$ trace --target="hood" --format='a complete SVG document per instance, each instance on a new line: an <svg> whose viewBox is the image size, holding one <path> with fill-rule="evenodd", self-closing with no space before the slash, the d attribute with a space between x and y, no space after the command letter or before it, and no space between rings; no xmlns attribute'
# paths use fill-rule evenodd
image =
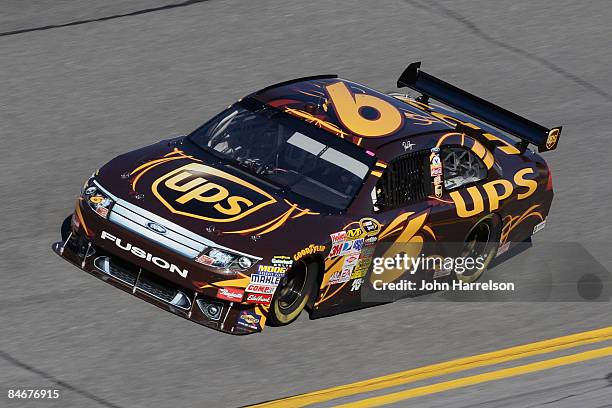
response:
<svg viewBox="0 0 612 408"><path fill-rule="evenodd" d="M329 241L329 231L344 221L334 216L323 217L315 211L292 202L280 195L277 188L213 157L205 160L204 155L190 156L173 142L164 141L117 157L101 168L97 177L98 182L115 196L215 242L239 251L259 256L291 254L309 244ZM287 239L287 234L291 234L291 239Z"/></svg>

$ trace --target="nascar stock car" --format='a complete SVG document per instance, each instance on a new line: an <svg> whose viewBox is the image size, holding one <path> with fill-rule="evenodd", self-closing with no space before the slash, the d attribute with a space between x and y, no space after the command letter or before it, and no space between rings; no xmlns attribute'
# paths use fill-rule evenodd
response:
<svg viewBox="0 0 612 408"><path fill-rule="evenodd" d="M285 325L295 320L305 308L313 319L368 306L359 293L373 280L373 258L397 254L397 244L438 244L436 251L478 254L485 260L477 269L460 274L448 269L431 271L426 279L472 282L479 278L491 261L544 227L553 197L551 173L545 161L529 145L537 146L539 153L556 148L562 128L548 129L471 94L420 70L420 63L412 63L403 72L396 85L418 91L417 98L402 94L385 94L333 75L306 77L269 86L238 101L187 136L176 137L118 156L96 171L84 184L74 211L61 225L61 240L53 245L54 252L83 270L150 303L195 322L231 334L247 334L261 331L265 325ZM460 242L462 249L444 246L445 242Z"/></svg>

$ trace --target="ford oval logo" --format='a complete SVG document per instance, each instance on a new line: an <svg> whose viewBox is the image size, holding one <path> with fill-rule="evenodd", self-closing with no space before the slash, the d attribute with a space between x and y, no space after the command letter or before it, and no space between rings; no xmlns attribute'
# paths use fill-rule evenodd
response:
<svg viewBox="0 0 612 408"><path fill-rule="evenodd" d="M146 226L147 226L147 228L159 234L165 234L167 231L167 229L161 225L157 224L158 223L149 222Z"/></svg>

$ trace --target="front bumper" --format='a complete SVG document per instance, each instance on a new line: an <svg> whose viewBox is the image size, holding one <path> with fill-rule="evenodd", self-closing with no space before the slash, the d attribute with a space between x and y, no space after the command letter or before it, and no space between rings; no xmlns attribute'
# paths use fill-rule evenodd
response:
<svg viewBox="0 0 612 408"><path fill-rule="evenodd" d="M171 281L109 251L88 238L82 226L74 231L65 223L62 236L67 238L52 245L53 251L61 257L86 272L126 292L174 314L197 323L225 333L240 335L261 332L265 324L265 311L261 306L249 304L230 302L212 297L210 289L200 291L191 286L181 285L175 280Z"/></svg>

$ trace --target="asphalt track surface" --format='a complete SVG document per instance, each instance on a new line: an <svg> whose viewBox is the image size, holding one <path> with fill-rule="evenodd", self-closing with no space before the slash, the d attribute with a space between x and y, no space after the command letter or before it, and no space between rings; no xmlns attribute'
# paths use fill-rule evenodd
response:
<svg viewBox="0 0 612 408"><path fill-rule="evenodd" d="M313 321L304 316L286 328L269 328L261 335L234 337L214 332L159 310L77 270L51 253L50 244L58 238L60 221L71 211L79 187L92 170L117 154L174 135L183 134L246 93L278 81L311 74L334 73L390 92L406 63L421 59L425 70L541 123L565 126L558 150L545 155L553 170L556 196L547 226L528 253L530 264L511 259L490 274L535 273L554 257L543 243L582 243L601 265L612 268L611 142L612 116L612 10L608 1L467 1L415 0L374 2L341 0L304 2L215 0L59 1L3 0L0 11L0 167L2 239L0 245L0 407L235 407L318 390L441 362L579 332L612 326L611 302L496 302L406 301ZM439 407L612 407L612 387L606 378L612 371L610 356L398 402L394 406ZM6 397L9 388L59 388L59 401L15 401ZM362 396L332 402L351 402Z"/></svg>

